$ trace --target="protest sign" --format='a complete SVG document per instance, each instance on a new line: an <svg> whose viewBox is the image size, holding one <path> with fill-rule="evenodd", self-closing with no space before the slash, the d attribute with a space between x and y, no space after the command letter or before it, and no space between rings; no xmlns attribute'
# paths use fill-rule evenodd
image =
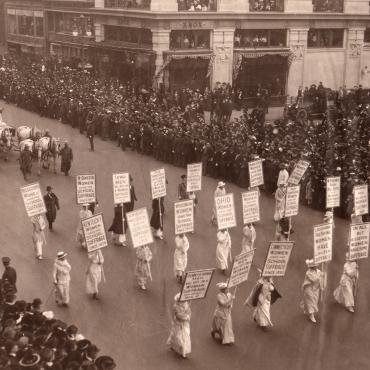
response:
<svg viewBox="0 0 370 370"><path fill-rule="evenodd" d="M175 233L176 235L195 231L194 230L194 207L193 200L187 200L183 201L174 203L175 226Z"/></svg>
<svg viewBox="0 0 370 370"><path fill-rule="evenodd" d="M234 203L234 198L232 193L229 194L218 196L215 199L216 212L218 228L219 230L231 228L236 226L236 219Z"/></svg>
<svg viewBox="0 0 370 370"><path fill-rule="evenodd" d="M235 256L230 276L228 283L228 288L236 286L247 280L252 263L254 254L254 250L252 250L247 252L239 254L240 255Z"/></svg>
<svg viewBox="0 0 370 370"><path fill-rule="evenodd" d="M287 267L291 253L294 243L293 241L279 242L274 241L270 243L269 250L266 258L262 273L262 277L268 277L279 276L281 277L285 275Z"/></svg>
<svg viewBox="0 0 370 370"><path fill-rule="evenodd" d="M20 189L23 200L28 217L30 217L41 214L46 213L46 209L40 187L40 183L33 183L21 187Z"/></svg>
<svg viewBox="0 0 370 370"><path fill-rule="evenodd" d="M258 221L260 220L259 197L259 191L257 190L251 190L246 192L242 193L242 197L243 217L243 224L253 223Z"/></svg>
<svg viewBox="0 0 370 370"><path fill-rule="evenodd" d="M149 221L149 217L146 208L141 208L130 212L126 213L126 217L128 224L133 245L134 249L135 248L152 243L153 243L153 237Z"/></svg>
<svg viewBox="0 0 370 370"><path fill-rule="evenodd" d="M318 264L319 263L327 262L332 260L332 242L333 228L331 223L327 223L314 226L314 262Z"/></svg>
<svg viewBox="0 0 370 370"><path fill-rule="evenodd" d="M289 185L287 188L286 192L285 203L284 213L284 217L289 217L293 216L298 215L299 208L300 186L301 185Z"/></svg>
<svg viewBox="0 0 370 370"><path fill-rule="evenodd" d="M205 298L215 269L205 269L201 270L191 271L187 272L185 278L180 297L180 301L186 301Z"/></svg>
<svg viewBox="0 0 370 370"><path fill-rule="evenodd" d="M187 167L187 186L186 191L189 192L201 191L202 177L202 163L194 163L192 164L188 164Z"/></svg>
<svg viewBox="0 0 370 370"><path fill-rule="evenodd" d="M370 223L363 223L359 224L350 224L350 234L349 253L349 257L350 261L364 258L368 258L369 239L370 231Z"/></svg>
<svg viewBox="0 0 370 370"><path fill-rule="evenodd" d="M288 179L288 183L294 185L298 185L304 175L310 164L308 161L303 160L299 160L292 172L292 173Z"/></svg>
<svg viewBox="0 0 370 370"><path fill-rule="evenodd" d="M87 249L88 253L108 246L108 244L102 214L100 213L88 218L81 220L83 232L86 244Z"/></svg>
<svg viewBox="0 0 370 370"><path fill-rule="evenodd" d="M83 174L81 175L77 175L76 178L76 190L77 204L93 203L96 202L96 187L95 174Z"/></svg>
<svg viewBox="0 0 370 370"><path fill-rule="evenodd" d="M129 174L130 173L115 173L112 175L113 179L113 192L114 204L116 204L127 203L131 201Z"/></svg>
<svg viewBox="0 0 370 370"><path fill-rule="evenodd" d="M367 214L369 212L368 209L368 185L364 184L366 185L360 185L354 186L353 190L354 198L354 211L356 216L361 215Z"/></svg>
<svg viewBox="0 0 370 370"><path fill-rule="evenodd" d="M166 185L165 170L163 169L159 169L150 172L151 183L151 187L152 199L155 199L160 198L166 196Z"/></svg>
<svg viewBox="0 0 370 370"><path fill-rule="evenodd" d="M339 207L340 205L340 196L341 184L341 180L340 176L336 176L334 177L327 177L326 180L326 209L330 208Z"/></svg>
<svg viewBox="0 0 370 370"><path fill-rule="evenodd" d="M264 184L262 161L261 159L260 159L248 162L249 176L250 183L250 187L254 187L259 186Z"/></svg>

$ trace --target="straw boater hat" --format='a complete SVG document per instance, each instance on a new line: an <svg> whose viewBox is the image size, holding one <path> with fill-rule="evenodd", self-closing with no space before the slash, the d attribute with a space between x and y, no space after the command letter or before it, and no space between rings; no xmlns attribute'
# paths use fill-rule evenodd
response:
<svg viewBox="0 0 370 370"><path fill-rule="evenodd" d="M19 362L20 367L23 368L29 367L33 367L39 363L40 361L40 356L36 353L30 348L24 354L24 355Z"/></svg>
<svg viewBox="0 0 370 370"><path fill-rule="evenodd" d="M223 181L219 181L217 187L224 187L226 185Z"/></svg>
<svg viewBox="0 0 370 370"><path fill-rule="evenodd" d="M62 251L61 251L57 253L57 259L60 260L66 257L68 254Z"/></svg>
<svg viewBox="0 0 370 370"><path fill-rule="evenodd" d="M318 265L319 264L315 263L313 259L306 259L305 264L306 262L307 267L310 268L317 267Z"/></svg>
<svg viewBox="0 0 370 370"><path fill-rule="evenodd" d="M228 286L227 282L220 282L215 285L221 290L223 290L227 288Z"/></svg>

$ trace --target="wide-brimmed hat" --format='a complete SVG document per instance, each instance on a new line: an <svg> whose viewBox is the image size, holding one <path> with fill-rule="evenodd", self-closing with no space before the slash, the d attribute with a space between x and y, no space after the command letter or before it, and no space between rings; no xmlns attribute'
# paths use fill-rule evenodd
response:
<svg viewBox="0 0 370 370"><path fill-rule="evenodd" d="M221 290L226 289L228 285L227 282L220 282L215 285Z"/></svg>
<svg viewBox="0 0 370 370"><path fill-rule="evenodd" d="M8 257L2 257L2 262L5 264L9 264L11 259Z"/></svg>
<svg viewBox="0 0 370 370"><path fill-rule="evenodd" d="M223 181L219 181L217 187L224 187L226 185Z"/></svg>
<svg viewBox="0 0 370 370"><path fill-rule="evenodd" d="M310 268L317 267L318 265L318 263L315 263L314 259L306 259L305 262L308 268Z"/></svg>
<svg viewBox="0 0 370 370"><path fill-rule="evenodd" d="M31 349L28 349L24 354L24 355L19 362L20 367L24 368L25 367L32 367L39 363L40 361L40 356Z"/></svg>
<svg viewBox="0 0 370 370"><path fill-rule="evenodd" d="M65 252L61 251L57 253L57 259L59 260L65 258L68 254Z"/></svg>

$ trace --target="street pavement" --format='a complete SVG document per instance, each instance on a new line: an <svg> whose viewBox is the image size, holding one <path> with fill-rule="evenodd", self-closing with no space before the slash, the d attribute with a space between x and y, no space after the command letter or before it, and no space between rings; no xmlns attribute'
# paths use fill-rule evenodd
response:
<svg viewBox="0 0 370 370"><path fill-rule="evenodd" d="M191 326L192 352L187 360L181 359L166 346L171 324L171 310L174 295L181 289L173 275L174 230L173 204L177 199L177 186L185 170L128 150L123 152L112 142L95 139L96 152L90 152L87 138L71 127L1 102L5 109L3 115L4 121L14 126L27 125L50 130L53 136L68 140L75 154L70 177L43 170L41 177L37 177L35 167L29 182L39 181L44 192L47 185L51 185L60 200L61 209L58 213L53 232L46 231L47 244L44 248L45 260L35 260L31 236L32 226L26 214L19 189L25 182L19 169L18 152L11 153L9 162L0 162L0 182L1 256L8 255L18 272L18 296L28 300L39 297L44 301L44 310L53 310L58 318L78 326L80 332L97 344L103 354L108 354L115 358L118 370L149 370L206 369L311 370L368 370L369 363L370 322L369 318L370 272L368 260L361 260L356 311L353 315L334 303L332 294L339 281L343 267L349 221L335 218L333 259L328 268L328 284L316 325L309 322L300 309L301 286L306 270L304 260L313 256L312 226L322 222L322 214L301 205L299 215L292 220L295 244L285 278L274 279L282 298L272 306L271 315L274 326L266 332L259 329L252 320L252 310L243 304L259 276L256 267L252 269L248 281L239 286L233 309L233 324L236 341L234 346L221 346L210 337L212 317L216 304L216 283L226 278L216 270L206 299L193 301ZM100 301L93 301L85 292L86 252L77 247L75 239L80 207L76 204L75 175L83 173L97 173L98 212L103 212L106 229L110 226L113 216L112 173L126 171L132 175L138 199L135 208L147 206L151 215L149 170L165 167L168 183L168 194L165 200L164 240L155 242L151 247L153 254L152 270L153 282L148 283L148 292L140 291L136 286L134 277L135 255L132 247L123 248L110 245L104 249L106 283L100 286ZM199 204L196 213L196 233L188 236L190 243L188 270L215 267L216 229L210 222L216 179L203 177L203 191L198 193ZM56 253L61 250L68 252L68 259L72 266L71 303L69 308L57 307L54 301L51 271ZM268 246L274 235L274 198L261 194L261 221L256 226L257 236L254 266L262 266ZM235 196L238 227L231 230L232 252L234 256L240 253L242 235L241 188L228 183L226 189Z"/></svg>

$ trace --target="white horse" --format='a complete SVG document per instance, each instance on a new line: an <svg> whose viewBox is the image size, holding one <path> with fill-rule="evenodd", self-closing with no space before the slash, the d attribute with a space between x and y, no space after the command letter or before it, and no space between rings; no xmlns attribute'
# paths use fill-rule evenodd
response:
<svg viewBox="0 0 370 370"><path fill-rule="evenodd" d="M41 137L42 135L41 130L38 129L34 127L35 128L31 128L27 126L19 126L16 130L16 134L19 142L20 142L27 139L37 139Z"/></svg>

